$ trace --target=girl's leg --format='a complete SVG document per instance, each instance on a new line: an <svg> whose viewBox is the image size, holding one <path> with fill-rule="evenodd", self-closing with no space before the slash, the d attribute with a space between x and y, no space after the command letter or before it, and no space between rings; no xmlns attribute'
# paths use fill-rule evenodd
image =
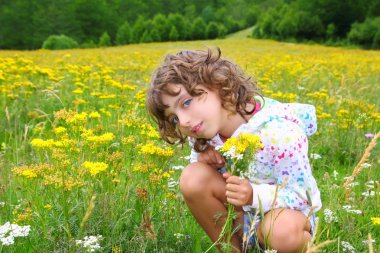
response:
<svg viewBox="0 0 380 253"><path fill-rule="evenodd" d="M257 230L260 245L268 246L271 248L276 250L281 253L293 253L306 252L307 244L312 238L310 231L310 224L306 216L299 211L290 209L275 209L265 214L264 218L258 227L258 232Z"/></svg>
<svg viewBox="0 0 380 253"><path fill-rule="evenodd" d="M198 163L193 163L187 166L183 172L180 179L180 189L183 195L185 201L191 212L197 221L208 235L214 243L218 238L222 227L223 227L227 210L225 205L226 201L225 190L226 183L221 174L213 168L207 164L196 162ZM238 237L235 235L231 241L232 245L240 251L240 245ZM242 215L239 215L239 219L235 221L242 224Z"/></svg>

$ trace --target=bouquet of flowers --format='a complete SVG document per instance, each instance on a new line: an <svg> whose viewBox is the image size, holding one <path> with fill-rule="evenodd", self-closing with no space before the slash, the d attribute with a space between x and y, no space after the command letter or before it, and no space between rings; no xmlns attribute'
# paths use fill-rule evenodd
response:
<svg viewBox="0 0 380 253"><path fill-rule="evenodd" d="M232 137L228 139L223 145L216 148L227 160L227 172L232 176L239 176L243 178L249 178L249 170L252 170L254 165L254 153L263 148L260 138L256 135L250 134L240 134L236 137ZM210 249L218 243L222 243L222 250L225 252L231 252L231 238L238 228L233 230L233 224L236 217L234 204L227 203L227 216L223 227L218 239L210 248Z"/></svg>

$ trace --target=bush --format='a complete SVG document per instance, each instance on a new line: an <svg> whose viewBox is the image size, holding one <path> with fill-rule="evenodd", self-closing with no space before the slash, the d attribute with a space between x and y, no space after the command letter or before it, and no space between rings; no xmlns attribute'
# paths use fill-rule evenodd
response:
<svg viewBox="0 0 380 253"><path fill-rule="evenodd" d="M375 17L377 18L368 18L362 23L356 23L352 24L351 29L348 35L348 38L351 42L359 44L368 48L371 48L376 49L380 48L380 17Z"/></svg>
<svg viewBox="0 0 380 253"><path fill-rule="evenodd" d="M100 38L99 41L99 46L102 47L106 47L111 46L111 39L107 32L104 32Z"/></svg>
<svg viewBox="0 0 380 253"><path fill-rule="evenodd" d="M175 26L172 26L171 31L170 29L169 40L172 41L177 41L179 37L179 34Z"/></svg>
<svg viewBox="0 0 380 253"><path fill-rule="evenodd" d="M210 22L207 26L207 37L210 39L214 39L218 37L219 33L219 25L215 22L211 21L213 22Z"/></svg>
<svg viewBox="0 0 380 253"><path fill-rule="evenodd" d="M51 35L43 42L42 47L43 49L58 50L63 49L67 49L78 48L78 42L77 42L73 39L65 35Z"/></svg>
<svg viewBox="0 0 380 253"><path fill-rule="evenodd" d="M159 29L153 28L150 32L150 36L152 40L152 42L160 42L161 40L161 36L159 31L157 30Z"/></svg>
<svg viewBox="0 0 380 253"><path fill-rule="evenodd" d="M131 38L132 36L131 31L131 27L127 21L126 21L119 27L116 36L116 42L118 45L122 45L130 43L132 38Z"/></svg>
<svg viewBox="0 0 380 253"><path fill-rule="evenodd" d="M199 40L206 39L207 35L207 26L204 20L200 17L199 17L195 19L191 28L191 39L195 40Z"/></svg>
<svg viewBox="0 0 380 253"><path fill-rule="evenodd" d="M90 41L87 41L81 44L80 47L81 48L96 48L99 46L92 40L88 40Z"/></svg>

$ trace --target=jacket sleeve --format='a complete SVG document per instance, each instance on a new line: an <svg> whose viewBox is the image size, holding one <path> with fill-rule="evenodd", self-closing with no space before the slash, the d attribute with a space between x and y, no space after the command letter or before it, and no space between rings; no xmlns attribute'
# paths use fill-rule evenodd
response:
<svg viewBox="0 0 380 253"><path fill-rule="evenodd" d="M274 178L274 183L261 183L253 181L251 183L253 190L253 208L262 208L264 213L274 208L287 208L305 211L310 210L312 203L309 203L307 191L311 192L311 183L313 178L308 158L308 141L305 132L296 124L292 122L284 120L277 120L269 123L259 132L265 149L261 152L261 157L256 158L264 161L257 160L255 164L262 166L270 167L267 178ZM245 206L244 211L249 207Z"/></svg>

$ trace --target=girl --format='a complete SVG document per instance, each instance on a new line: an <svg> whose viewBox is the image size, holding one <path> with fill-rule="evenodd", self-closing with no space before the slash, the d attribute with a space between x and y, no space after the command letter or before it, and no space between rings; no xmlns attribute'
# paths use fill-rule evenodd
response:
<svg viewBox="0 0 380 253"><path fill-rule="evenodd" d="M306 249L307 243L311 240L315 225L313 213L321 208L320 193L312 173L308 158L308 142L307 137L316 131L316 120L314 106L302 104L284 104L261 96L256 83L249 77L245 76L240 67L221 57L219 48L217 52L207 51L182 51L175 55L169 54L153 76L147 99L147 106L150 114L157 123L161 137L170 144L183 143L189 139L192 148L191 162L184 170L180 179L180 188L185 201L193 215L214 243L218 239L224 220L214 218L219 214L226 212L226 202L233 204L238 215L235 221L237 227L240 223L241 228L230 240L237 252L251 248L271 248L281 252L301 252ZM250 166L250 178L244 179L223 172L224 158L213 148L222 145L226 139L240 133L251 133L260 136L264 148L255 153L254 166ZM264 212L264 218L259 214Z"/></svg>

